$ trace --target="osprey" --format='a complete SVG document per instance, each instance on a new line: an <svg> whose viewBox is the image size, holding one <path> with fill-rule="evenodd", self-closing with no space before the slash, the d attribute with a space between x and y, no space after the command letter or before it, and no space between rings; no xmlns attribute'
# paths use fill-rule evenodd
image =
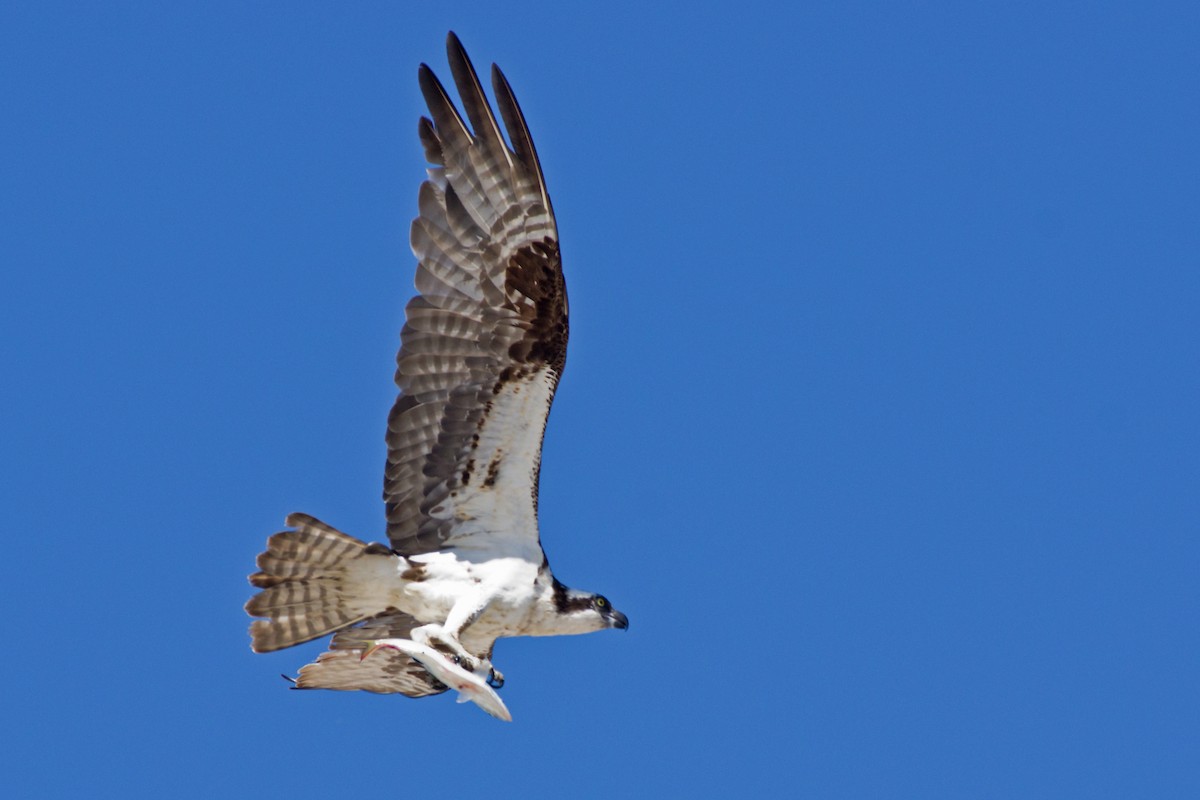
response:
<svg viewBox="0 0 1200 800"><path fill-rule="evenodd" d="M249 581L262 590L246 603L254 652L275 651L333 633L330 649L300 670L296 688L357 689L419 697L447 691L439 676L460 675L499 689L504 679L490 661L498 637L576 634L628 626L628 619L599 594L567 588L552 575L538 533L537 498L542 442L547 417L566 359L568 308L554 217L538 158L523 116L507 80L493 64L492 84L511 147L506 141L460 40L451 32L447 44L449 62L469 127L428 65L419 66L419 84L431 116L420 120L419 134L430 168L418 196L419 215L411 225L411 246L418 260L415 283L418 294L407 305L395 377L400 392L387 421L384 491L389 545L366 543L302 513L289 515L286 530L271 536Z"/></svg>

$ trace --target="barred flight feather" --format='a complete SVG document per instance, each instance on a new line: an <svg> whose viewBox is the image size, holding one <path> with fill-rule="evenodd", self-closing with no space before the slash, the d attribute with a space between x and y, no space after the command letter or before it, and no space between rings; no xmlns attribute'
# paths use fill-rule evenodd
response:
<svg viewBox="0 0 1200 800"><path fill-rule="evenodd" d="M452 524L456 516L475 516L503 507L515 530L524 530L537 547L536 496L542 432L564 362L567 333L566 304L554 221L537 157L523 116L502 73L493 68L493 85L512 149L507 143L475 71L456 37L447 42L451 69L465 115L460 114L443 85L425 64L419 71L419 82L430 113L418 127L431 178L422 185L410 239L418 263L416 286L421 295L409 304L397 362L396 382L401 392L389 418L384 494L391 547L405 556L462 542L472 531ZM503 469L506 490L524 499L524 509L496 500L500 492L488 492ZM519 397L520 384L531 381L548 388L534 405ZM494 464L492 480L470 483L471 465ZM471 487L468 497L454 490Z"/></svg>

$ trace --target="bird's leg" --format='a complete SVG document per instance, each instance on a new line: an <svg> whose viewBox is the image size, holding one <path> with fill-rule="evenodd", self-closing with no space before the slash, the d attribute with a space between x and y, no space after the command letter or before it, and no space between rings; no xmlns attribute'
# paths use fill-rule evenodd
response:
<svg viewBox="0 0 1200 800"><path fill-rule="evenodd" d="M442 625L427 624L414 629L410 634L413 640L428 646L440 645L451 652L456 663L482 678L494 688L502 687L504 680L503 675L495 670L488 658L477 658L469 654L462 645L459 639L462 632L479 618L486 609L491 598L483 597L477 597L457 602Z"/></svg>
<svg viewBox="0 0 1200 800"><path fill-rule="evenodd" d="M453 635L442 625L431 623L412 629L410 635L411 639L416 642L447 653L452 660L470 671L474 671L475 661L460 643L457 636Z"/></svg>

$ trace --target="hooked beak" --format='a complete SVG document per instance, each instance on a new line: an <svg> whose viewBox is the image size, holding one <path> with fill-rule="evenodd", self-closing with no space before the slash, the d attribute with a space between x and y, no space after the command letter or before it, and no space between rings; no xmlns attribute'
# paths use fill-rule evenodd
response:
<svg viewBox="0 0 1200 800"><path fill-rule="evenodd" d="M611 627L623 630L627 630L629 625L627 616L618 611L613 610L611 614Z"/></svg>

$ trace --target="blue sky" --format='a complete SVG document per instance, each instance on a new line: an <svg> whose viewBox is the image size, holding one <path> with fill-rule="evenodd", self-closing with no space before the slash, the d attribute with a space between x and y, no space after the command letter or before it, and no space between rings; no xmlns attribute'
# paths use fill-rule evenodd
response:
<svg viewBox="0 0 1200 800"><path fill-rule="evenodd" d="M1199 10L1187 3L798 4L525 4L244 4L6 4L0 11L0 347L5 554L0 567L9 624L0 669L0 771L15 797L411 796L486 792L493 796L930 798L1195 797L1200 792L1197 603L1200 183ZM457 30L477 64L501 63L528 115L557 210L572 307L572 347L546 443L541 502L543 543L564 582L607 594L631 619L630 632L499 644L512 726L454 702L287 690L282 680L322 648L251 654L242 610L254 557L290 511L304 510L364 539L382 538L381 469L395 347L414 267L406 238L424 165L416 134L419 61L446 75L445 31Z"/></svg>

